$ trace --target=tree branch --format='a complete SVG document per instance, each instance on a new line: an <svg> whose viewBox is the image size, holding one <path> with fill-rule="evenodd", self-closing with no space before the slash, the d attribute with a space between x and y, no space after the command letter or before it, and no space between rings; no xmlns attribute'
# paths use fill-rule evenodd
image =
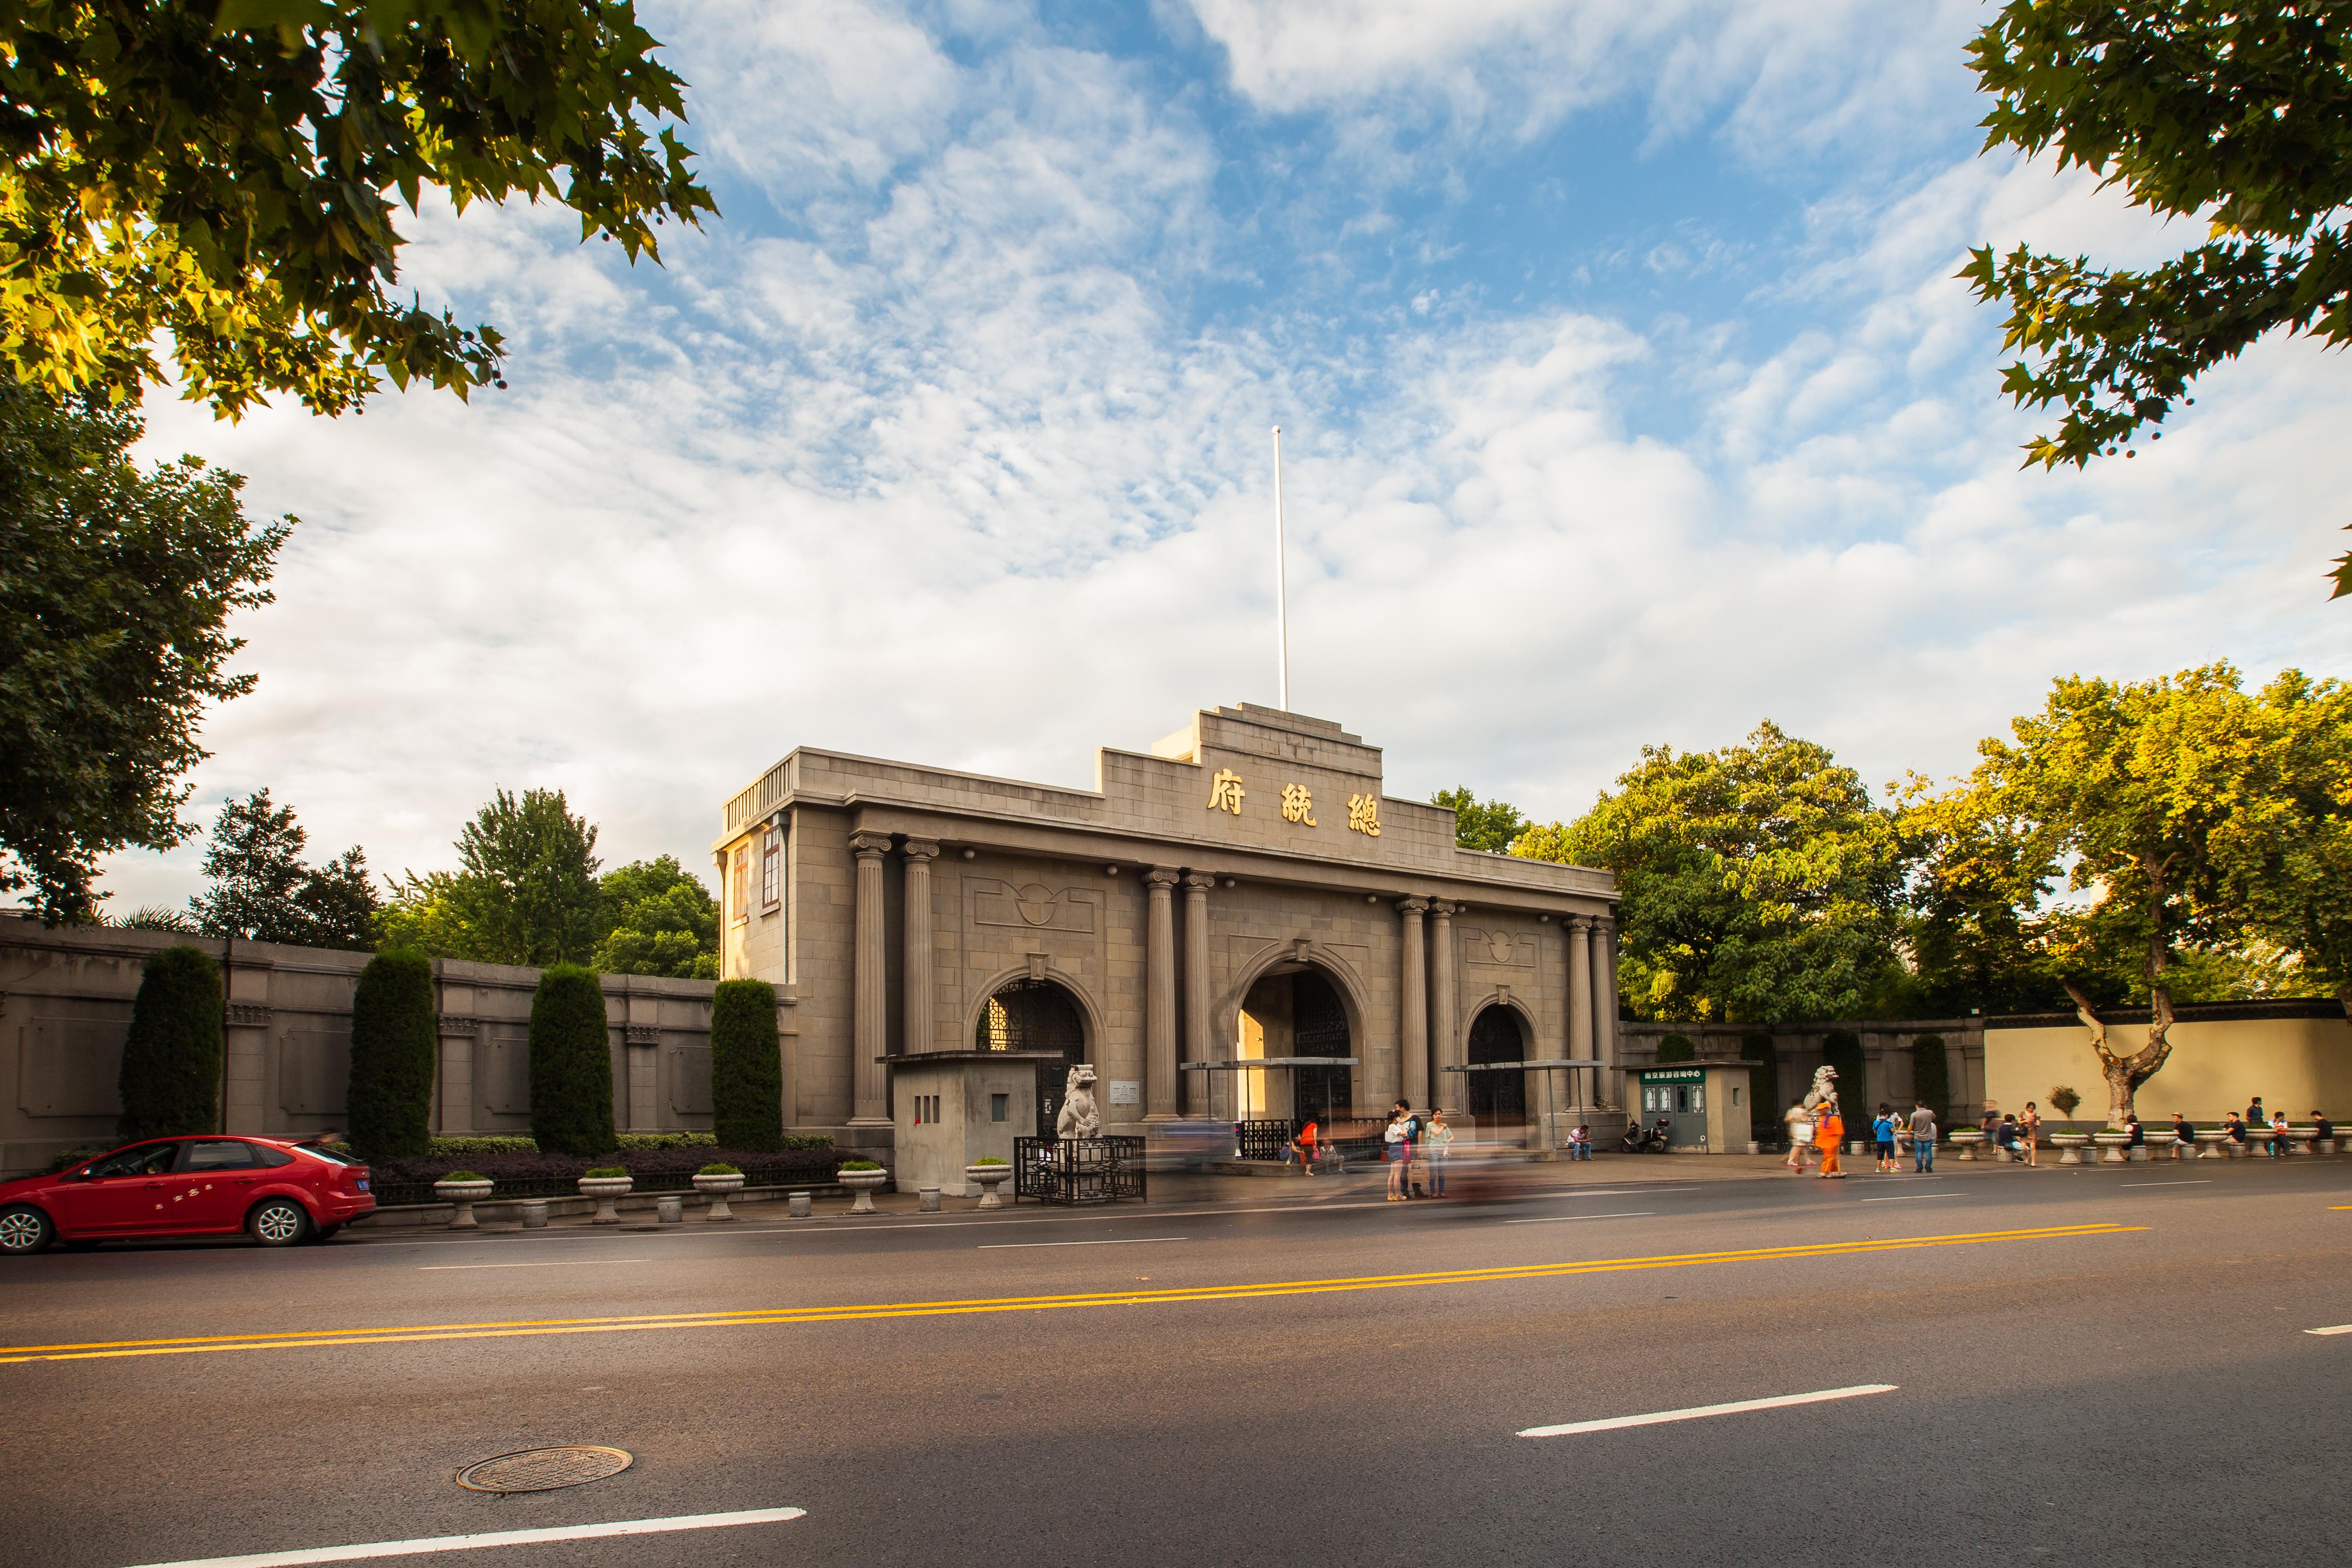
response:
<svg viewBox="0 0 2352 1568"><path fill-rule="evenodd" d="M2116 1058L2107 1047L2106 1027L2096 1016L2089 1000L2079 985L2072 978L2062 978L2061 983L2074 1003L2079 1017L2091 1035L2093 1049L2103 1064L2112 1063Z"/></svg>

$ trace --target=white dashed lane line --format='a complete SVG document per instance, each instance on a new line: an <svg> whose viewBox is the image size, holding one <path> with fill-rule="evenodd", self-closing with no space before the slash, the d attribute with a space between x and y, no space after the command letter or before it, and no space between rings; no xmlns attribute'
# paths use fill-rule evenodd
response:
<svg viewBox="0 0 2352 1568"><path fill-rule="evenodd" d="M790 1507L619 1521L568 1527L553 1527L283 1551L136 1565L140 1568L296 1568L299 1565L436 1553L505 1546L661 1533L784 1521L805 1517L805 1510Z"/></svg>
<svg viewBox="0 0 2352 1568"><path fill-rule="evenodd" d="M1696 1407L1528 1428L1516 1434L1521 1437L1541 1438L1635 1427L1832 1401L1892 1392L1899 1385L1868 1384Z"/></svg>

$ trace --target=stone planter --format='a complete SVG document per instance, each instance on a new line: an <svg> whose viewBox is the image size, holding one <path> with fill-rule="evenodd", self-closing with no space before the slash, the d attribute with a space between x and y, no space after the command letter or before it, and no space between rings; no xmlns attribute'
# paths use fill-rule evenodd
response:
<svg viewBox="0 0 2352 1568"><path fill-rule="evenodd" d="M441 1180L434 1184L435 1195L439 1200L452 1204L455 1211L449 1227L454 1229L478 1228L473 1211L473 1204L488 1199L495 1184L489 1180L458 1181Z"/></svg>
<svg viewBox="0 0 2352 1568"><path fill-rule="evenodd" d="M2195 1140L2200 1146L2197 1157L2202 1159L2227 1158L2226 1145L2229 1142L2228 1134L2217 1129L2205 1129L2195 1131Z"/></svg>
<svg viewBox="0 0 2352 1568"><path fill-rule="evenodd" d="M843 1170L838 1173L836 1179L840 1184L853 1193L855 1200L849 1212L853 1214L870 1214L876 1212L871 1194L891 1180L887 1170L864 1171Z"/></svg>
<svg viewBox="0 0 2352 1568"><path fill-rule="evenodd" d="M2052 1133L2048 1141L2062 1151L2059 1163L2078 1165L2085 1163L2082 1151L2091 1144L2091 1135L2073 1132Z"/></svg>
<svg viewBox="0 0 2352 1568"><path fill-rule="evenodd" d="M2289 1133L2289 1155L2306 1156L2314 1154L2316 1132L2315 1128L2291 1128Z"/></svg>
<svg viewBox="0 0 2352 1568"><path fill-rule="evenodd" d="M591 1220L591 1225L617 1225L622 1222L614 1202L632 1192L633 1179L629 1177L584 1177L577 1178L576 1185L581 1194L596 1199L597 1208Z"/></svg>
<svg viewBox="0 0 2352 1568"><path fill-rule="evenodd" d="M992 1209L1003 1206L996 1189L1013 1175L1013 1168L1009 1164L982 1165L976 1164L966 1167L964 1173L968 1182L979 1185L982 1192L976 1207L982 1209Z"/></svg>
<svg viewBox="0 0 2352 1568"><path fill-rule="evenodd" d="M719 1174L697 1174L692 1179L694 1187L709 1198L710 1205L705 1218L709 1221L730 1221L734 1218L730 1203L730 1194L741 1190L746 1180L740 1173Z"/></svg>
<svg viewBox="0 0 2352 1568"><path fill-rule="evenodd" d="M2104 1131L2094 1134L2094 1140L2102 1151L2099 1163L2126 1163L2130 1136L2128 1132L2121 1131Z"/></svg>
<svg viewBox="0 0 2352 1568"><path fill-rule="evenodd" d="M1950 1133L1948 1142L1959 1151L1957 1157L1959 1161L1969 1162L1978 1159L1976 1150L1985 1142L1985 1136L1980 1129L1962 1129Z"/></svg>

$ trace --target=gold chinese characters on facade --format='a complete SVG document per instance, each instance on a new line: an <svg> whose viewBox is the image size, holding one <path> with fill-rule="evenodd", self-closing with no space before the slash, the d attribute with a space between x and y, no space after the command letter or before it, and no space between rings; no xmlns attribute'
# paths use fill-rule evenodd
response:
<svg viewBox="0 0 2352 1568"><path fill-rule="evenodd" d="M1307 786L1294 783L1285 784L1282 793L1282 814L1286 820L1311 826L1318 826L1312 813L1311 793Z"/></svg>
<svg viewBox="0 0 2352 1568"><path fill-rule="evenodd" d="M1239 776L1228 768L1220 770L1212 779L1212 791L1207 808L1211 810L1224 810L1239 816L1245 793Z"/></svg>
<svg viewBox="0 0 2352 1568"><path fill-rule="evenodd" d="M1349 815L1348 826L1350 829L1376 837L1381 833L1378 816L1378 801L1375 794L1368 792L1359 795L1350 795L1347 803Z"/></svg>

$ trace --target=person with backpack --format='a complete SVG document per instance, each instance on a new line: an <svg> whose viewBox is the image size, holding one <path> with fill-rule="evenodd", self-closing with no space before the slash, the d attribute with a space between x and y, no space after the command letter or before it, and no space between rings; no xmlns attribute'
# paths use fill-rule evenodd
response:
<svg viewBox="0 0 2352 1568"><path fill-rule="evenodd" d="M1894 1173L1895 1170L1895 1158L1897 1126L1891 1104L1882 1101L1873 1123L1873 1139L1875 1148L1876 1173Z"/></svg>

